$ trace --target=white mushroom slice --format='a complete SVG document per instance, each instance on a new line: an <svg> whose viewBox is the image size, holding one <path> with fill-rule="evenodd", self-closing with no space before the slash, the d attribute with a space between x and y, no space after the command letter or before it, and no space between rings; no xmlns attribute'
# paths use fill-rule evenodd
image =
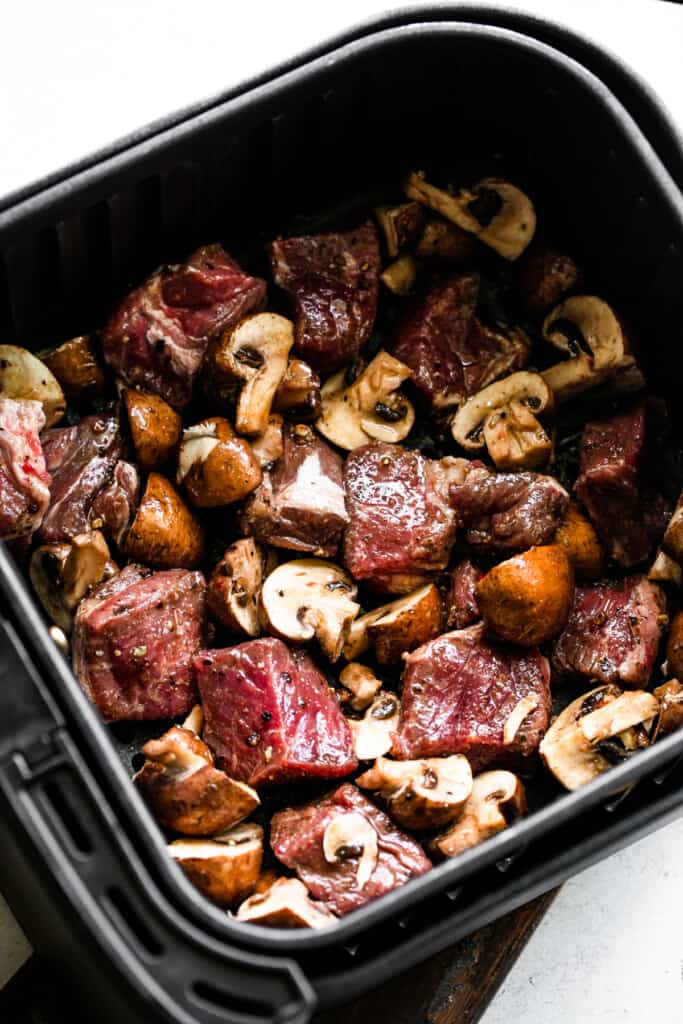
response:
<svg viewBox="0 0 683 1024"><path fill-rule="evenodd" d="M481 180L470 190L462 190L456 195L427 183L422 173L413 173L408 178L405 188L406 195L437 212L466 231L473 234L506 259L515 260L524 252L534 235L536 226L536 214L532 203L528 196L517 187L502 179L488 178Z"/></svg>
<svg viewBox="0 0 683 1024"><path fill-rule="evenodd" d="M380 281L393 293L397 295L405 295L410 292L415 282L419 266L414 257L409 253L403 253L390 263L380 276Z"/></svg>
<svg viewBox="0 0 683 1024"><path fill-rule="evenodd" d="M393 741L393 734L397 731L400 711L400 704L396 694L380 691L372 704L368 707L362 719L347 719L351 729L356 757L361 761L373 760L389 752Z"/></svg>
<svg viewBox="0 0 683 1024"><path fill-rule="evenodd" d="M61 386L54 375L43 361L24 348L12 345L0 345L0 397L11 398L17 400L34 400L41 403L46 418L45 429L52 427L61 420L66 410L66 402Z"/></svg>
<svg viewBox="0 0 683 1024"><path fill-rule="evenodd" d="M541 375L527 371L520 371L489 385L468 399L457 411L452 422L452 434L457 443L470 452L486 446L496 466L501 469L533 469L547 461L552 451L552 442L536 416L552 408L553 400L552 392Z"/></svg>
<svg viewBox="0 0 683 1024"><path fill-rule="evenodd" d="M683 578L683 570L680 564L671 558L660 548L657 552L656 556L648 573L648 579L661 584L668 584L675 588L680 589Z"/></svg>
<svg viewBox="0 0 683 1024"><path fill-rule="evenodd" d="M33 552L30 563L29 574L34 589L46 612L57 626L67 633L71 630L75 610L82 599L93 586L115 573L118 569L111 559L104 536L97 530L75 536L70 543L58 543L43 545Z"/></svg>
<svg viewBox="0 0 683 1024"><path fill-rule="evenodd" d="M185 719L182 724L182 728L191 732L195 733L195 735L200 736L203 728L204 720L203 708L200 704L196 704L192 709Z"/></svg>
<svg viewBox="0 0 683 1024"><path fill-rule="evenodd" d="M339 676L339 681L351 696L346 698L342 694L341 703L347 703L356 712L364 711L370 706L381 687L381 680L367 667L356 662L352 662L346 666Z"/></svg>
<svg viewBox="0 0 683 1024"><path fill-rule="evenodd" d="M378 852L377 832L365 816L358 812L349 812L336 815L326 828L323 837L323 852L327 862L333 864L350 860L357 861L356 878L356 887L361 890L366 885L373 873L377 864Z"/></svg>
<svg viewBox="0 0 683 1024"><path fill-rule="evenodd" d="M264 892L254 894L241 904L235 916L238 921L274 927L289 928L323 928L339 920L324 905L312 900L302 882L294 878L280 878Z"/></svg>
<svg viewBox="0 0 683 1024"><path fill-rule="evenodd" d="M358 588L335 563L316 559L301 559L283 563L266 578L261 591L260 604L261 618L265 627L276 636L297 643L305 643L315 637L330 661L339 659L352 622L361 607L354 600Z"/></svg>
<svg viewBox="0 0 683 1024"><path fill-rule="evenodd" d="M535 694L528 694L519 700L504 723L503 732L503 740L504 744L511 744L514 740L521 726L530 713L540 705L539 697Z"/></svg>
<svg viewBox="0 0 683 1024"><path fill-rule="evenodd" d="M280 414L274 413L269 416L268 423L263 433L251 443L252 450L261 468L270 468L281 456L284 450L283 431L283 418Z"/></svg>
<svg viewBox="0 0 683 1024"><path fill-rule="evenodd" d="M619 687L610 684L596 688L578 698L562 711L542 740L539 750L545 765L566 789L574 790L596 778L633 749L632 737L628 731L644 725L646 734L650 723L658 713L659 703L653 694L643 691L622 692ZM646 738L639 746L648 744Z"/></svg>
<svg viewBox="0 0 683 1024"><path fill-rule="evenodd" d="M382 349L349 385L347 381L347 371L341 371L328 379L321 391L322 414L315 424L320 433L339 447L350 450L367 443L372 439L394 443L403 440L409 433L415 418L414 408L399 389L401 384L412 376L411 369Z"/></svg>
<svg viewBox="0 0 683 1024"><path fill-rule="evenodd" d="M483 773L474 778L471 794L465 805L461 816L446 832L432 840L429 847L435 854L446 857L453 857L480 844L487 839L502 831L513 821L525 813L527 808L524 786L516 775L508 771L496 770Z"/></svg>
<svg viewBox="0 0 683 1024"><path fill-rule="evenodd" d="M397 823L408 829L425 830L441 827L457 818L472 792L472 772L467 758L461 754L448 757L403 761L392 761L380 756L373 767L356 779L357 786L375 791L386 800L388 812Z"/></svg>
<svg viewBox="0 0 683 1024"><path fill-rule="evenodd" d="M342 654L349 660L353 660L369 649L374 644L376 657L380 664L386 665L398 663L404 654L426 642L438 634L441 625L442 607L438 590L433 583L428 583L405 596L362 615L353 622Z"/></svg>
<svg viewBox="0 0 683 1024"><path fill-rule="evenodd" d="M263 850L263 829L256 824L242 824L210 839L184 839L176 840L168 845L168 852L179 865L192 883L210 899L220 906L227 908L245 899L253 890L259 876Z"/></svg>
<svg viewBox="0 0 683 1024"><path fill-rule="evenodd" d="M234 542L226 551L212 573L207 590L207 605L210 615L231 632L253 638L260 635L259 602L264 574L274 566L263 548L251 536Z"/></svg>

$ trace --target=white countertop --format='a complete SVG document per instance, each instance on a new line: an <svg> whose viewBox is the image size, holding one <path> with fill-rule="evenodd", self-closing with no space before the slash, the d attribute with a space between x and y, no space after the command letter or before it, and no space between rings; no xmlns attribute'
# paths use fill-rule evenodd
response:
<svg viewBox="0 0 683 1024"><path fill-rule="evenodd" d="M173 110L227 88L392 5L389 0L348 0L335 6L320 0L252 0L248 5L196 0L190 5L169 0L122 0L108 5L76 0L10 5L3 7L3 45L0 60L0 134L0 195L6 194ZM683 821L679 821L567 883L484 1017L484 1024L641 1024L651 1018L659 1024L681 1024L683 1000ZM683 77L680 64L683 39L683 7L647 0L511 0L507 6L556 18L618 54L654 86L683 129ZM0 897L0 988L29 954L28 946Z"/></svg>

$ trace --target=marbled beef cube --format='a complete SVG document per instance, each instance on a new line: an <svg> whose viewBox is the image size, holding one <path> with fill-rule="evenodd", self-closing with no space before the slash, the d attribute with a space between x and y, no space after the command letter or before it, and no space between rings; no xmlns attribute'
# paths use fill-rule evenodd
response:
<svg viewBox="0 0 683 1024"><path fill-rule="evenodd" d="M32 400L18 401L8 398L0 398L0 539L9 540L26 537L38 527L48 506L50 497L49 491L50 477L39 435L46 419L40 403Z"/></svg>
<svg viewBox="0 0 683 1024"><path fill-rule="evenodd" d="M573 605L566 627L555 643L552 658L553 670L558 676L618 684L639 689L646 686L652 673L666 619L666 601L661 589L643 576L635 575L619 581L611 581L591 587L577 587L574 592Z"/></svg>
<svg viewBox="0 0 683 1024"><path fill-rule="evenodd" d="M403 688L399 728L394 745L394 755L402 760L456 754L465 754L476 772L491 765L519 767L534 753L549 724L551 707L549 683L550 671L547 659L534 649L523 649L492 642L485 637L480 624L435 638L407 656Z"/></svg>
<svg viewBox="0 0 683 1024"><path fill-rule="evenodd" d="M476 596L476 587L484 574L470 559L465 559L452 571L449 584L444 601L445 620L446 630L459 630L468 627L481 619Z"/></svg>
<svg viewBox="0 0 683 1024"><path fill-rule="evenodd" d="M311 778L336 778L349 774L357 766L350 729L331 690L310 657L302 650L291 650L279 639L265 638L246 642L231 648L203 651L195 658L196 676L205 716L203 737L216 758L217 764L233 778L255 786Z"/></svg>
<svg viewBox="0 0 683 1024"><path fill-rule="evenodd" d="M341 457L305 424L285 426L283 453L271 470L266 470L260 485L247 501L241 520L243 532L273 546L329 558L336 554L344 527L348 521L345 505Z"/></svg>
<svg viewBox="0 0 683 1024"><path fill-rule="evenodd" d="M344 232L331 232L274 241L267 247L275 283L290 295L295 322L295 346L297 353L318 372L333 372L356 358L372 330L376 316L380 262L379 244L375 225L369 220L355 229Z"/></svg>
<svg viewBox="0 0 683 1024"><path fill-rule="evenodd" d="M344 475L349 522L344 539L344 562L354 578L365 581L381 592L400 593L412 590L432 574L446 567L455 537L455 513L448 499L450 482L462 479L469 466L465 460L451 459L431 460L417 452L384 442L374 442L351 451L346 461Z"/></svg>
<svg viewBox="0 0 683 1024"><path fill-rule="evenodd" d="M271 844L277 859L296 872L314 898L321 901L335 914L342 915L363 905L429 870L431 863L417 842L403 832L353 785L347 783L328 795L301 807L284 809L273 816L271 824ZM335 846L333 829L343 838L348 835L350 841L337 845L338 854L332 861L326 857L324 846L327 831L327 847Z"/></svg>
<svg viewBox="0 0 683 1024"><path fill-rule="evenodd" d="M168 718L186 714L197 700L192 660L202 645L205 614L205 582L201 573L177 569L155 573L139 565L130 564L115 576L96 587L78 607L72 637L74 674L107 721Z"/></svg>
<svg viewBox="0 0 683 1024"><path fill-rule="evenodd" d="M120 303L105 327L102 340L104 357L116 374L128 383L158 394L176 409L184 408L192 398L193 386L210 339L235 324L249 313L261 308L265 299L266 283L245 273L218 243L200 248L181 265L161 267Z"/></svg>

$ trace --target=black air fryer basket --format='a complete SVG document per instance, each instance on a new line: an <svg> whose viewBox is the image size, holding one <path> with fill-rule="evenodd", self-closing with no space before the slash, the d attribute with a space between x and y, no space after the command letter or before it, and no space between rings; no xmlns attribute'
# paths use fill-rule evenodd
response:
<svg viewBox="0 0 683 1024"><path fill-rule="evenodd" d="M232 94L168 120L0 204L0 338L37 348L98 326L116 297L161 261L173 261L199 244L220 239L245 266L258 270L265 238L367 205L415 166L428 166L457 181L498 172L519 183L533 196L544 231L572 250L597 292L615 300L635 326L652 389L670 397L676 432L679 332L683 311L683 154L677 135L647 90L620 65L580 39L535 19L488 9L450 6L403 11L366 25ZM576 793L559 796L504 833L323 930L291 932L239 925L198 896L166 854L162 837L130 783L118 749L47 634L45 622L7 550L0 544L0 886L37 949L62 966L102 1021L306 1022L315 1009L348 1000L680 814L683 806L683 731L639 755Z"/></svg>

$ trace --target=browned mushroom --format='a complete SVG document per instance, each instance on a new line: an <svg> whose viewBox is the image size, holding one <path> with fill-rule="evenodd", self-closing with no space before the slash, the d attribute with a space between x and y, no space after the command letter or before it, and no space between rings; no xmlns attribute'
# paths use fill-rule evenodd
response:
<svg viewBox="0 0 683 1024"><path fill-rule="evenodd" d="M311 899L305 886L296 878L280 878L264 892L254 894L239 907L236 917L239 921L281 928L319 928L327 926L338 920L324 905Z"/></svg>
<svg viewBox="0 0 683 1024"><path fill-rule="evenodd" d="M56 625L66 633L70 632L77 606L93 586L116 573L117 567L111 558L104 536L97 530L75 536L70 543L54 543L41 546L34 551L31 557L29 573L34 589L46 612Z"/></svg>
<svg viewBox="0 0 683 1024"><path fill-rule="evenodd" d="M273 409L277 412L296 422L312 422L319 416L321 411L320 378L305 361L297 358L290 358L285 373L275 393Z"/></svg>
<svg viewBox="0 0 683 1024"><path fill-rule="evenodd" d="M124 553L132 560L137 560L157 568L195 568L201 564L204 552L204 532L201 524L166 478L154 471L149 476L144 494L124 543Z"/></svg>
<svg viewBox="0 0 683 1024"><path fill-rule="evenodd" d="M220 417L212 417L184 430L179 452L177 482L183 484L190 500L195 507L206 508L221 506L242 500L260 485L262 475L260 465L248 442L235 434L228 420Z"/></svg>
<svg viewBox="0 0 683 1024"><path fill-rule="evenodd" d="M122 393L137 462L142 469L148 472L162 468L173 458L182 434L182 419L179 414L159 396L152 393L125 388Z"/></svg>
<svg viewBox="0 0 683 1024"><path fill-rule="evenodd" d="M261 631L258 613L259 600L264 576L274 569L274 558L252 538L244 538L237 541L228 548L214 570L208 584L207 593L207 605L209 613L222 625L231 631L240 635L251 637L258 637Z"/></svg>
<svg viewBox="0 0 683 1024"><path fill-rule="evenodd" d="M259 877L263 851L263 831L260 826L250 823L238 825L209 839L179 839L169 844L167 848L169 853L194 885L213 902L221 907L230 908L252 893Z"/></svg>
<svg viewBox="0 0 683 1024"><path fill-rule="evenodd" d="M442 621L442 605L438 590L434 584L428 583L409 594L359 617L352 624L343 651L345 657L351 661L374 645L375 654L379 664L386 665L399 663L403 655L438 635Z"/></svg>
<svg viewBox="0 0 683 1024"><path fill-rule="evenodd" d="M399 824L405 828L420 831L440 828L459 816L472 791L472 772L467 758L460 754L447 757L438 757L421 760L393 761L380 756L372 767L356 779L357 786L375 791L386 801L389 814Z"/></svg>
<svg viewBox="0 0 683 1024"><path fill-rule="evenodd" d="M519 778L509 771L495 770L476 775L472 785L472 791L461 815L448 830L431 841L429 847L436 856L453 857L480 844L503 830L513 821L526 813L527 807L525 790Z"/></svg>
<svg viewBox="0 0 683 1024"><path fill-rule="evenodd" d="M66 397L73 400L91 398L104 390L106 380L104 371L97 357L91 337L86 335L73 338L52 349L38 353L39 357L57 379Z"/></svg>

